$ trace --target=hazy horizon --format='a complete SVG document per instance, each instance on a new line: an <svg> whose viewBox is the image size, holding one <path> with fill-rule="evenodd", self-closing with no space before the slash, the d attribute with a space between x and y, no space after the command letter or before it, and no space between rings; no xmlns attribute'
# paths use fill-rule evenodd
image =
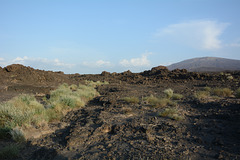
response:
<svg viewBox="0 0 240 160"><path fill-rule="evenodd" d="M38 0L34 1L26 0L0 0L0 66L4 67L10 64L18 63L38 69L58 71L62 71L66 73L78 73L83 74L100 73L105 70L111 72L122 72L128 70L135 72L139 72L160 65L167 65L189 59L199 57L218 57L232 59L240 59L240 20L238 15L240 15L240 1L236 0L197 0L193 1L189 0L169 1L159 0L145 1L147 0L117 1L104 0L100 1L93 0L89 1L65 0Z"/></svg>

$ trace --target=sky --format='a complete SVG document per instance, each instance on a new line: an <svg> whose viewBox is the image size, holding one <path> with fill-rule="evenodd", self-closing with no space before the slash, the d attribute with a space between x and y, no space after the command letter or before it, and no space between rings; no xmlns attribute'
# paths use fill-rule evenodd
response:
<svg viewBox="0 0 240 160"><path fill-rule="evenodd" d="M57 71L62 71L66 73L95 74L99 74L103 71L114 72L121 72L129 70L133 72L140 72L161 65L166 66L187 59L199 57L220 57L240 60L240 0L0 0L0 66L4 67L11 64L21 64L38 69Z"/></svg>

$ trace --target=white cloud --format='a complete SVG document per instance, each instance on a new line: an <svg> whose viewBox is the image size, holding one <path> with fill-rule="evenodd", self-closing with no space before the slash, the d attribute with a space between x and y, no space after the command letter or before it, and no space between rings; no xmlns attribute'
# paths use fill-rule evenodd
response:
<svg viewBox="0 0 240 160"><path fill-rule="evenodd" d="M240 43L232 43L230 44L225 45L228 47L240 47Z"/></svg>
<svg viewBox="0 0 240 160"><path fill-rule="evenodd" d="M7 60L2 59L0 63L2 66L6 66L12 64L20 64L33 67L45 69L59 69L55 67L73 68L72 67L76 64L70 64L62 62L58 59L52 60L44 58L32 58L26 56L22 57L18 57L14 59L6 61Z"/></svg>
<svg viewBox="0 0 240 160"><path fill-rule="evenodd" d="M5 61L3 60L5 59L0 57L0 61Z"/></svg>
<svg viewBox="0 0 240 160"><path fill-rule="evenodd" d="M23 62L30 59L26 56L25 55L22 59L22 57L18 57L12 60L12 63L25 63Z"/></svg>
<svg viewBox="0 0 240 160"><path fill-rule="evenodd" d="M214 49L218 49L222 47L222 43L220 39L219 38L222 34L224 30L229 24L230 23L220 23L215 21L205 20L195 20L197 21L192 21L170 25L165 28L159 30L156 34L156 36L166 38L171 38L169 39L175 41L178 43L188 45L190 46L209 50Z"/></svg>
<svg viewBox="0 0 240 160"><path fill-rule="evenodd" d="M74 66L74 64L70 64L61 62L59 59L55 59L53 62L55 63L52 63L56 66L59 66L66 67L70 68Z"/></svg>
<svg viewBox="0 0 240 160"><path fill-rule="evenodd" d="M152 54L150 53L146 54L141 56L143 57L137 58L133 58L129 60L125 59L122 60L118 63L121 65L125 67L139 67L150 66L150 62L147 58L149 54Z"/></svg>
<svg viewBox="0 0 240 160"><path fill-rule="evenodd" d="M86 61L82 63L83 65L89 67L93 68L98 67L110 67L114 65L110 63L112 62L101 60L97 60L99 61L92 62L88 62Z"/></svg>

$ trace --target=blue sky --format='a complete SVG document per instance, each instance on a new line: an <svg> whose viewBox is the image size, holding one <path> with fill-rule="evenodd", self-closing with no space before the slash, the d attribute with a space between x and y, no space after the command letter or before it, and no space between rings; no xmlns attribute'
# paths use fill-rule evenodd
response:
<svg viewBox="0 0 240 160"><path fill-rule="evenodd" d="M0 0L0 66L4 67L13 63L17 63L40 69L58 71L60 70L66 73L100 73L105 70L111 72L120 72L128 70L135 72L147 70L159 65L167 65L187 59L206 56L236 59L240 59L240 0L120 0L44 0Z"/></svg>

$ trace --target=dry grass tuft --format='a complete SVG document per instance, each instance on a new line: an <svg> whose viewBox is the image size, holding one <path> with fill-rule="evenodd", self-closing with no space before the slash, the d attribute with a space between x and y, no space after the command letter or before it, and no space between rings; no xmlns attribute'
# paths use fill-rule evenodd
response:
<svg viewBox="0 0 240 160"><path fill-rule="evenodd" d="M161 113L160 111L159 116L163 117L167 117L171 119L179 121L185 118L182 118L184 117L178 114L179 111L175 108L165 108Z"/></svg>
<svg viewBox="0 0 240 160"><path fill-rule="evenodd" d="M155 97L152 95L148 97L145 97L144 99L146 102L154 107L164 107L168 105L174 106L177 104L173 102L169 99L167 98L159 98Z"/></svg>
<svg viewBox="0 0 240 160"><path fill-rule="evenodd" d="M210 96L210 92L208 91L199 91L195 93L194 96L196 98L200 100L203 99L209 98Z"/></svg>
<svg viewBox="0 0 240 160"><path fill-rule="evenodd" d="M140 98L136 97L132 96L134 97L125 97L122 99L128 103L137 104L139 103L139 99Z"/></svg>
<svg viewBox="0 0 240 160"><path fill-rule="evenodd" d="M230 97L232 95L233 91L231 89L227 88L214 88L212 91L213 95L219 96L222 97Z"/></svg>
<svg viewBox="0 0 240 160"><path fill-rule="evenodd" d="M172 97L173 100L179 100L183 98L183 95L181 94L174 93Z"/></svg>
<svg viewBox="0 0 240 160"><path fill-rule="evenodd" d="M171 98L173 95L173 91L170 87L169 89L167 89L163 91L164 93L167 97L167 98Z"/></svg>

